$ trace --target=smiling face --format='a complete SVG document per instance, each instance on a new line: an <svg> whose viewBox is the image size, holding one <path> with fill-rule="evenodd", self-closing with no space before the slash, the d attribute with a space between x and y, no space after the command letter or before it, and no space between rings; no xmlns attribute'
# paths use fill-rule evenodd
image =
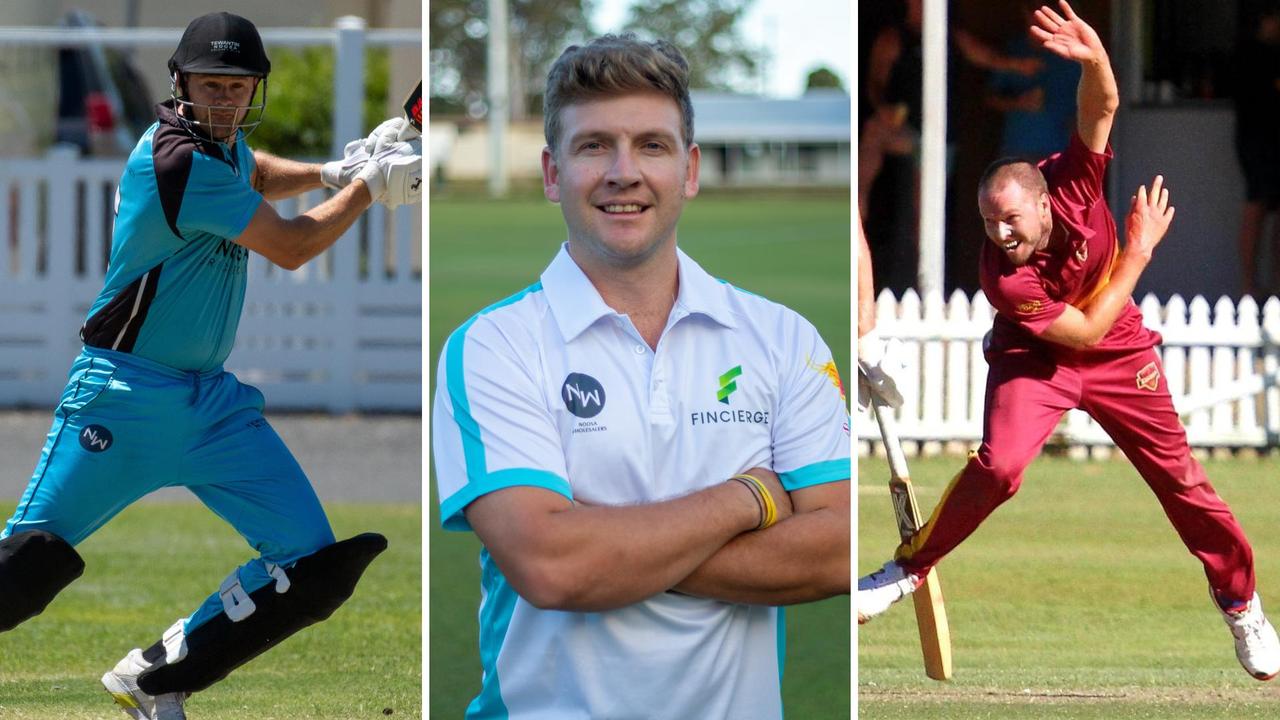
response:
<svg viewBox="0 0 1280 720"><path fill-rule="evenodd" d="M566 106L561 110L561 129L555 150L544 148L542 158L545 196L560 205L568 228L570 252L578 262L624 268L639 266L667 247L674 251L676 227L685 201L697 194L700 151L696 145L685 147L680 109L670 97L659 93L640 92L585 101Z"/></svg>
<svg viewBox="0 0 1280 720"><path fill-rule="evenodd" d="M1029 190L1014 178L996 178L979 192L978 204L987 236L1015 266L1022 266L1029 261L1033 253L1047 247L1052 229L1052 216L1047 192Z"/></svg>
<svg viewBox="0 0 1280 720"><path fill-rule="evenodd" d="M191 105L181 105L182 112L201 126L213 140L224 141L234 136L236 129L246 116L256 88L257 78L243 75L219 75L192 73L186 79L187 100Z"/></svg>

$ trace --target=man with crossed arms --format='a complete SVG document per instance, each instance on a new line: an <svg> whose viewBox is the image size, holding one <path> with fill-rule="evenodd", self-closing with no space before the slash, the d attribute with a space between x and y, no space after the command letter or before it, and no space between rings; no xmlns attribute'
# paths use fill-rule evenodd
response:
<svg viewBox="0 0 1280 720"><path fill-rule="evenodd" d="M830 353L810 323L786 308L713 279L677 247L676 225L686 200L697 194L700 151L694 142L687 65L678 50L664 42L642 43L629 36L606 36L566 50L550 71L545 106L547 146L542 155L545 195L561 205L569 237L537 284L480 312L453 333L441 356L434 411L434 449L444 527L474 530L483 543L480 636L483 688L467 710L467 718L688 718L779 719L784 606L849 592L849 443L847 411ZM762 503L776 504L778 521L770 527Z"/></svg>
<svg viewBox="0 0 1280 720"><path fill-rule="evenodd" d="M1255 586L1253 554L1244 532L1191 453L1154 349L1162 339L1146 327L1130 295L1174 215L1161 177L1156 176L1149 196L1144 186L1135 194L1126 223L1127 245L1119 251L1116 227L1103 195L1103 179L1112 154L1108 139L1120 97L1106 51L1094 30L1061 1L1062 16L1046 6L1037 11L1032 33L1050 51L1081 64L1078 129L1065 150L1037 164L1012 158L993 162L979 183L979 207L989 239L981 254L981 284L997 313L986 351L989 370L983 443L949 487L920 533L880 570L860 580L857 600L860 623L868 620L917 588L922 577L1020 487L1022 474L1068 409L1083 408L1104 427L1150 486L1188 550L1202 562L1213 600L1233 633L1237 658L1251 676L1267 681L1280 672L1280 641L1264 614Z"/></svg>

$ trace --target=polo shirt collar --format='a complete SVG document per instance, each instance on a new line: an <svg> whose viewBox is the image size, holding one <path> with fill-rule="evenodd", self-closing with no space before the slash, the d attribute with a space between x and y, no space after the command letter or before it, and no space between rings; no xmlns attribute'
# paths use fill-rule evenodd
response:
<svg viewBox="0 0 1280 720"><path fill-rule="evenodd" d="M569 255L566 242L541 276L541 284L556 323L565 341L571 341L601 318L620 315L607 305L587 276ZM712 277L677 247L679 289L673 313L672 323L686 315L701 314L726 327L733 328L737 325L729 304L729 293L733 292L731 286Z"/></svg>

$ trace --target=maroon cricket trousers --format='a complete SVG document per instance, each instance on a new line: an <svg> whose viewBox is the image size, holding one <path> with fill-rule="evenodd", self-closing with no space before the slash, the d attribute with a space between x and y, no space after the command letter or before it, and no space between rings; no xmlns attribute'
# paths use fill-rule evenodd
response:
<svg viewBox="0 0 1280 720"><path fill-rule="evenodd" d="M1252 550L1241 528L1192 455L1170 395L1157 354L1151 349L1111 353L1098 357L1054 358L1041 351L1017 351L990 355L983 442L949 486L928 522L912 543L899 549L899 563L910 572L923 574L971 534L994 509L1017 493L1024 471L1043 446L1065 412L1075 407L1084 410L1106 430L1151 488L1187 549L1201 561L1218 604L1226 609L1251 600L1255 586Z"/></svg>

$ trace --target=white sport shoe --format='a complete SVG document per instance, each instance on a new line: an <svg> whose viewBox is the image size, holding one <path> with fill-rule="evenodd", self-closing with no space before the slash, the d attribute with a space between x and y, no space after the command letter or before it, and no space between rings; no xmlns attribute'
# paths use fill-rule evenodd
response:
<svg viewBox="0 0 1280 720"><path fill-rule="evenodd" d="M141 649L135 648L111 670L102 676L102 683L122 710L135 720L187 720L183 706L188 693L169 693L154 697L146 694L138 686L137 677L152 666L145 660Z"/></svg>
<svg viewBox="0 0 1280 720"><path fill-rule="evenodd" d="M857 596L858 624L864 624L872 618L884 612L893 604L916 590L922 582L922 577L908 573L894 561L889 561L879 570L859 579Z"/></svg>
<svg viewBox="0 0 1280 720"><path fill-rule="evenodd" d="M1255 678L1263 681L1270 680L1280 674L1280 641L1274 628L1264 615L1260 598L1256 592L1244 611L1236 613L1222 611L1223 616L1235 639L1235 650L1237 658L1246 671Z"/></svg>

